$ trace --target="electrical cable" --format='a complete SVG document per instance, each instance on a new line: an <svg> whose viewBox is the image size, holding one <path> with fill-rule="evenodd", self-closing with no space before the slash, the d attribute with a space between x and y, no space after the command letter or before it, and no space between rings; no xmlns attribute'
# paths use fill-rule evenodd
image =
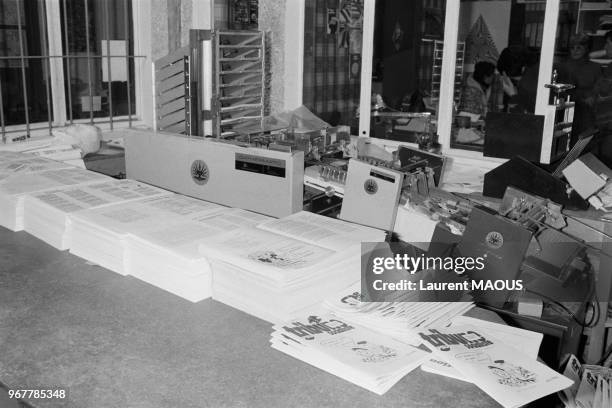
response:
<svg viewBox="0 0 612 408"><path fill-rule="evenodd" d="M526 290L526 291L535 295L541 297L551 303L551 304L560 308L578 324L584 328L591 328L595 326L598 322L599 318L593 323L593 316L588 324L586 321L580 321L576 315L567 307L560 302L548 296L538 292L530 290ZM593 302L589 302L590 305Z"/></svg>
<svg viewBox="0 0 612 408"><path fill-rule="evenodd" d="M603 354L603 358L596 362L596 365L602 365L609 359L612 354L612 345L610 345L605 351Z"/></svg>

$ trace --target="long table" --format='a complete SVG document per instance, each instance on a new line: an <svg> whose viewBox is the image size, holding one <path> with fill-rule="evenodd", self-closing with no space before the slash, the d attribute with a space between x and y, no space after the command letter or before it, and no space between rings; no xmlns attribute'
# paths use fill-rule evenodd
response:
<svg viewBox="0 0 612 408"><path fill-rule="evenodd" d="M24 232L15 233L0 227L0 382L7 387L20 389L62 387L69 391L66 400L29 400L34 407L182 407L349 407L353 408L392 407L494 407L499 405L472 384L415 370L403 379L382 397L270 348L271 324L209 299L194 304L131 277L121 276L65 252L58 251Z"/></svg>

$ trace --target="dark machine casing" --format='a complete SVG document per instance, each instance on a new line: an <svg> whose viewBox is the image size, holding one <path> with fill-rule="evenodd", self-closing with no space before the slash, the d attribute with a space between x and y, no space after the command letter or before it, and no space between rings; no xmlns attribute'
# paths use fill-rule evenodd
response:
<svg viewBox="0 0 612 408"><path fill-rule="evenodd" d="M484 157L510 158L514 156L520 156L534 162L540 162L540 153L542 146L542 134L544 126L544 115L538 115L517 113L489 112L486 118L486 134L483 153Z"/></svg>
<svg viewBox="0 0 612 408"><path fill-rule="evenodd" d="M465 232L457 248L458 254L463 257L476 258L484 258L485 269L479 270L475 269L469 272L469 277L475 281L494 281L498 280L507 281L517 279L520 274L522 264L533 235L532 231L498 214L494 211L484 206L475 206L472 210ZM511 293L511 290L472 290L474 301L494 306L503 306Z"/></svg>
<svg viewBox="0 0 612 408"><path fill-rule="evenodd" d="M537 195L544 198L547 198L569 209L584 210L589 207L589 203L584 200L574 191L568 194L567 184L547 171L539 167L522 157L517 156L485 174L484 183L483 194L489 197L502 198L508 186L512 186L529 193Z"/></svg>

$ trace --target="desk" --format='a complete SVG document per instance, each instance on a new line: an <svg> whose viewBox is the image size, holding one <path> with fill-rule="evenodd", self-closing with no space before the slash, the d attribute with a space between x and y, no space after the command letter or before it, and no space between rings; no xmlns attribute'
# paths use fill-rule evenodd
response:
<svg viewBox="0 0 612 408"><path fill-rule="evenodd" d="M58 251L24 232L14 233L0 227L0 377L0 381L10 387L29 388L55 384L69 388L69 404L37 399L35 407L182 407L364 407L493 407L498 405L474 385L416 370L408 375L382 397L374 394L274 350L268 344L271 325L212 300L207 300L193 304L131 277L123 277L64 252Z"/></svg>

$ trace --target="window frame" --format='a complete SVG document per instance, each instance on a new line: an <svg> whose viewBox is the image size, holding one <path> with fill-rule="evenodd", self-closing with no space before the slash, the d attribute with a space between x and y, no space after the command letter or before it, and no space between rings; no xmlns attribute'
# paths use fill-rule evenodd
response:
<svg viewBox="0 0 612 408"><path fill-rule="evenodd" d="M51 119L43 122L34 122L11 125L5 125L4 130L8 143L13 138L22 140L24 131L29 133L29 137L49 135L50 129L71 125L66 104L66 94L64 76L64 59L53 56L64 56L62 36L62 22L60 10L60 0L43 0L46 23L46 49L43 55L47 56L49 71L51 98L50 104L52 108ZM151 67L151 4L147 1L133 0L129 3L132 8L132 30L130 34L133 41L134 64L135 110L129 115L113 116L112 128L124 128L141 125L152 126L154 121L153 91L153 77ZM72 123L88 124L92 123L104 130L109 130L111 126L110 116L88 119L73 119Z"/></svg>
<svg viewBox="0 0 612 408"><path fill-rule="evenodd" d="M439 142L442 146L442 152L448 156L469 161L477 160L487 167L494 167L507 160L485 157L483 153L450 147L453 110L454 77L456 58L456 53L447 51L456 49L458 38L460 7L460 0L447 0L446 7L444 29L444 43L449 45L444 48L441 83L441 91L438 118L438 128ZM550 74L552 70L560 0L540 0L546 3L546 7L541 51L535 114L545 115L548 101L548 91L543 85L550 81ZM375 0L364 0L364 24L362 58L361 89L359 128L359 136L370 136L371 74L373 43ZM385 140L383 145L394 146L398 145ZM542 159L546 154L544 150Z"/></svg>

